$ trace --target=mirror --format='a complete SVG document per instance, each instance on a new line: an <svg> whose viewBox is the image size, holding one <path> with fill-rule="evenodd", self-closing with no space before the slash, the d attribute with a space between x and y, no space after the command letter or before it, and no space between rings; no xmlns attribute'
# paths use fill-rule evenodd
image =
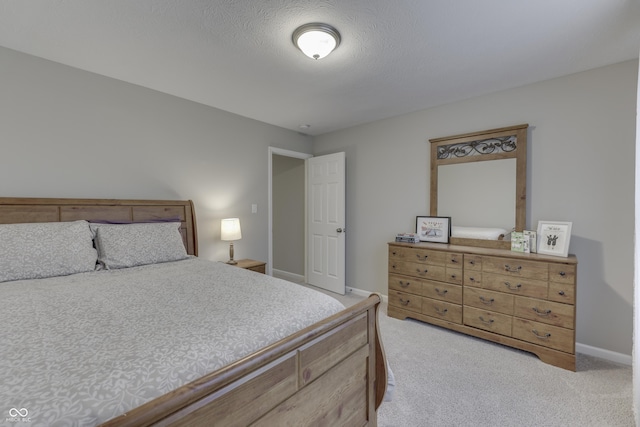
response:
<svg viewBox="0 0 640 427"><path fill-rule="evenodd" d="M449 216L454 230L458 227L473 227L466 233L478 232L478 228L487 229L505 229L504 240L498 240L497 234L491 237L479 238L458 237L454 232L450 240L452 244L500 248L510 248L508 233L514 229L521 232L526 226L526 141L528 124L517 126L490 130L442 138L431 139L431 179L430 216Z"/></svg>

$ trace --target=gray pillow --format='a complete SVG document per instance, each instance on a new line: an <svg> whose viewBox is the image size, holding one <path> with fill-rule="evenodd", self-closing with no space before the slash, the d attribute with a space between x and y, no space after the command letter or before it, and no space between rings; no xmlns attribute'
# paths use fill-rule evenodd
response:
<svg viewBox="0 0 640 427"><path fill-rule="evenodd" d="M92 235L88 222L82 221L64 222L6 224L0 224L0 282L15 280L42 278L67 275L95 270L96 266L97 254L93 246Z"/></svg>
<svg viewBox="0 0 640 427"><path fill-rule="evenodd" d="M98 262L106 269L117 269L149 264L180 260L188 257L180 232L180 222L174 223L143 223L121 224L90 224L90 228L95 234L95 244L98 251Z"/></svg>

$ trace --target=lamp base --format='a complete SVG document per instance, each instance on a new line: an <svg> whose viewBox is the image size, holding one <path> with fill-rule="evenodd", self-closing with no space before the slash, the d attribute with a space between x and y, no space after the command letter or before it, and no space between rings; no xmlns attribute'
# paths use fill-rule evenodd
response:
<svg viewBox="0 0 640 427"><path fill-rule="evenodd" d="M238 264L236 263L238 262L234 260L234 251L233 242L230 242L230 247L229 252L230 258L228 262L227 260L227 264L234 265Z"/></svg>

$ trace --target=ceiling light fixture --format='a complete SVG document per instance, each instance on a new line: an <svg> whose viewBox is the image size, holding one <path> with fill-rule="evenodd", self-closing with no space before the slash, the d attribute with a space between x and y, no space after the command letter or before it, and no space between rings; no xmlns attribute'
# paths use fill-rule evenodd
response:
<svg viewBox="0 0 640 427"><path fill-rule="evenodd" d="M294 44L308 57L314 59L320 59L326 56L339 46L341 39L339 32L333 27L327 24L319 23L308 23L297 28L293 33L292 39Z"/></svg>

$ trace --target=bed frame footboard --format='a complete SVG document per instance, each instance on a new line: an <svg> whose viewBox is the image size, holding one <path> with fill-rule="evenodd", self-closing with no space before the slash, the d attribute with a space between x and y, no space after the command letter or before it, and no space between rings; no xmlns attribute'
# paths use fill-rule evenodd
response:
<svg viewBox="0 0 640 427"><path fill-rule="evenodd" d="M372 294L369 298L239 361L147 403L107 422L102 426L182 426L216 425L227 426L300 426L320 424L335 426L357 425L377 426L376 410L382 402L387 382L387 367L378 327L377 314L381 299L378 294Z"/></svg>

